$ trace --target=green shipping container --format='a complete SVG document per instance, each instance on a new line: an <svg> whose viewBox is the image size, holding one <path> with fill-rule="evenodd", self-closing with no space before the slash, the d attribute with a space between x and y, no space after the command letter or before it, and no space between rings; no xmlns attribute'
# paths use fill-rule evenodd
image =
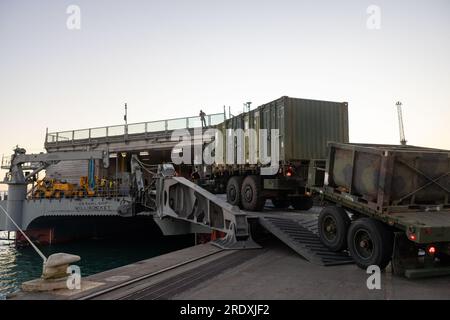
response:
<svg viewBox="0 0 450 320"><path fill-rule="evenodd" d="M348 117L348 102L334 102L293 98L285 96L255 109L227 120L223 124L218 126L223 132L226 141L225 129L244 129L252 128L257 129L279 129L280 160L284 162L317 159L327 159L327 143L331 141L345 143L349 142ZM246 148L245 159L248 159L248 148ZM268 156L272 155L269 147ZM247 139L244 145L248 146ZM226 151L224 147L224 156Z"/></svg>

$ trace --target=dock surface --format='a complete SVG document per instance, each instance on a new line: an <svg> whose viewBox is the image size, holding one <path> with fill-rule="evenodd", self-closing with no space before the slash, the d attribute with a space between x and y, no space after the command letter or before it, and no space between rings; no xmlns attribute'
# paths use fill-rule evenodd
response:
<svg viewBox="0 0 450 320"><path fill-rule="evenodd" d="M222 300L280 299L287 300L316 299L375 299L379 300L402 299L450 299L450 276L415 280L411 280L393 275L389 266L381 275L381 289L369 290L367 286L369 274L348 261L348 257L332 255L316 243L317 231L317 218L321 208L315 207L306 212L290 210L282 212L269 207L262 213L248 213L251 219L265 220L272 223L273 219L282 219L275 225L267 228L273 235L261 240L262 249L232 250L223 250L211 244L202 244L82 278L81 290L60 290L44 293L17 293L9 299L66 300L156 300L160 299L201 300L215 299ZM292 228L291 224L300 224L302 233L291 234L292 229L298 230L298 225Z"/></svg>
<svg viewBox="0 0 450 320"><path fill-rule="evenodd" d="M277 240L272 240L262 249L240 250L222 250L209 244L199 245L90 276L83 279L81 290L62 290L51 293L18 293L10 299L48 299L52 300L97 299L119 300L123 299L142 300L173 299L188 300L219 299L230 300L275 299L382 299L450 299L450 277L444 277L414 280L393 276L388 268L381 276L381 290L368 290L366 283L369 275L354 265L320 266L311 263L302 258L294 251Z"/></svg>

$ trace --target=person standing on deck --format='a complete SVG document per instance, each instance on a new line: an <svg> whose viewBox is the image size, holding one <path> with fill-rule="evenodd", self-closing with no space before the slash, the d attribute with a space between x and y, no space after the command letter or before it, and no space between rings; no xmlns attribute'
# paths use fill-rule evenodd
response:
<svg viewBox="0 0 450 320"><path fill-rule="evenodd" d="M206 122L205 117L206 115L201 109L199 115L200 116L202 125L202 128L206 127Z"/></svg>

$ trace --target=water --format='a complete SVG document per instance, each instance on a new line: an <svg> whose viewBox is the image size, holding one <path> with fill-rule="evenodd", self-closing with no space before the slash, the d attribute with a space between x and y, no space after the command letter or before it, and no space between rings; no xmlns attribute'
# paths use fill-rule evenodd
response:
<svg viewBox="0 0 450 320"><path fill-rule="evenodd" d="M194 238L191 236L178 236L174 237L163 237L143 238L127 237L123 239L117 238L77 241L72 243L43 246L39 248L47 257L53 253L62 252L74 254L81 256L81 261L76 264L80 266L82 276L86 276L156 256L173 251L188 247L194 245ZM12 242L0 240L0 300L5 299L7 294L18 290L22 282L41 277L42 267L42 260L38 254L30 247L16 248Z"/></svg>

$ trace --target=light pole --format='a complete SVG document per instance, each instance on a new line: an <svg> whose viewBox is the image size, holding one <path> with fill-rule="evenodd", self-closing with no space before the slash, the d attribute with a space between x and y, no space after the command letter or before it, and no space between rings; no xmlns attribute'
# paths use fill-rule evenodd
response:
<svg viewBox="0 0 450 320"><path fill-rule="evenodd" d="M398 115L399 127L400 137L400 141L401 145L406 145L407 142L405 136L404 130L404 126L402 112L402 104L399 100L396 104Z"/></svg>

